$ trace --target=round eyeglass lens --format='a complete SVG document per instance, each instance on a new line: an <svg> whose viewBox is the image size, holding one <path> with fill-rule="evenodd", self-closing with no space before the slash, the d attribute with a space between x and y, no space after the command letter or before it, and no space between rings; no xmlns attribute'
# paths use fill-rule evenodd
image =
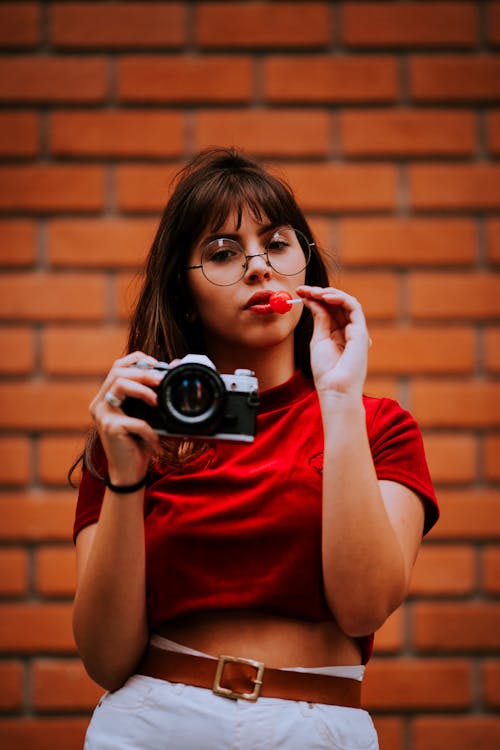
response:
<svg viewBox="0 0 500 750"><path fill-rule="evenodd" d="M299 273L305 269L310 259L311 249L310 244L305 236L298 230L286 227L275 231L266 246L266 250L269 263L274 270L281 275L293 276Z"/></svg>
<svg viewBox="0 0 500 750"><path fill-rule="evenodd" d="M262 252L255 255L263 255L270 266L281 275L293 276L304 270L310 260L311 247L306 237L298 230L286 227L273 231L272 235L267 241ZM224 286L233 284L239 281L244 275L248 266L248 257L241 246L236 241L225 238L218 238L207 245L203 250L201 259L202 271L206 278L214 284Z"/></svg>
<svg viewBox="0 0 500 750"><path fill-rule="evenodd" d="M202 271L208 281L214 284L223 286L235 283L242 278L245 272L247 262L245 254L241 246L236 241L225 238L219 238L209 243L203 250L201 258Z"/></svg>

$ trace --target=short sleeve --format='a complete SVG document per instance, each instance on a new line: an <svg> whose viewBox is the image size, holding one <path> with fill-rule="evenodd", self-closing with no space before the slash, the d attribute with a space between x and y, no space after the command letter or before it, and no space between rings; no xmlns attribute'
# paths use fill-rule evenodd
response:
<svg viewBox="0 0 500 750"><path fill-rule="evenodd" d="M390 399L366 399L368 436L375 468L378 479L389 480L403 484L420 496L424 503L425 514L424 535L428 532L436 522L439 516L439 507L428 468L421 431L413 416L396 402Z"/></svg>
<svg viewBox="0 0 500 750"><path fill-rule="evenodd" d="M79 489L73 531L73 540L75 540L79 532L85 527L98 521L100 513L105 490L105 486L104 482L93 475L85 465L82 471L82 476ZM104 452L100 443L97 443L94 453L94 464L98 473L102 475L106 474L106 458Z"/></svg>

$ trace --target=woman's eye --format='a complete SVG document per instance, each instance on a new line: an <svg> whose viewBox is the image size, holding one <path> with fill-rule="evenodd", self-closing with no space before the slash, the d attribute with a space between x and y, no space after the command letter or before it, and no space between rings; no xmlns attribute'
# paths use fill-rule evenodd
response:
<svg viewBox="0 0 500 750"><path fill-rule="evenodd" d="M238 255L235 251L230 248L221 248L216 251L209 256L207 260L214 263L221 264L229 262L234 259Z"/></svg>
<svg viewBox="0 0 500 750"><path fill-rule="evenodd" d="M267 250L273 253L282 252L288 248L288 244L285 240L279 239L274 239L268 243Z"/></svg>

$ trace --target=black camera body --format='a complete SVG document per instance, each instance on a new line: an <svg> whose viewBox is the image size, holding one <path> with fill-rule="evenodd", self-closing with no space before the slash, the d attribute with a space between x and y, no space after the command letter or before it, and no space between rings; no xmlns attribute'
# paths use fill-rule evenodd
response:
<svg viewBox="0 0 500 750"><path fill-rule="evenodd" d="M237 442L253 442L256 431L256 414L259 401L258 382L253 371L239 368L232 374L220 374L207 356L190 354L183 358L180 364L172 366L160 361L151 369L165 373L158 386L154 387L158 397L158 407L152 407L140 399L127 397L121 407L126 414L144 420L160 434L206 440L225 440Z"/></svg>

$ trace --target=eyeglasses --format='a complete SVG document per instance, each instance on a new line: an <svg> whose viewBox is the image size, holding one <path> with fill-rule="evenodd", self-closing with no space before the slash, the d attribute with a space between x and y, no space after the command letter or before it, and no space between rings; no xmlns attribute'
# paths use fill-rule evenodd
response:
<svg viewBox="0 0 500 750"><path fill-rule="evenodd" d="M311 256L311 248L315 246L298 230L286 226L275 231L265 245L264 252L250 255L246 254L242 246L235 240L222 237L209 242L202 251L200 264L187 267L186 270L200 269L207 280L215 285L226 286L237 283L245 274L248 268L249 260L256 257L265 257L267 265L280 275L291 276L298 274L306 268Z"/></svg>

